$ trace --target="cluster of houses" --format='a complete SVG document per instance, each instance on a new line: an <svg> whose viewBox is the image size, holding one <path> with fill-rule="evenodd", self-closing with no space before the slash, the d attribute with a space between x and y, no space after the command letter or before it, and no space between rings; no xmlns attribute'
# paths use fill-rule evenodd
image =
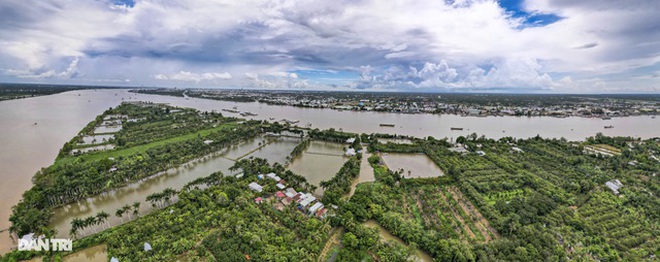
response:
<svg viewBox="0 0 660 262"><path fill-rule="evenodd" d="M281 212L285 206L289 206L293 204L300 210L311 216L315 216L321 219L326 217L327 213L327 209L325 208L324 204L317 200L317 199L312 193L298 192L292 188L286 186L286 182L274 173L269 173L265 175L261 174L257 176L258 180L272 179L277 182L276 186L279 190L271 198L276 198L277 202L274 207ZM263 192L263 186L256 182L252 182L247 186L253 191L261 193ZM260 204L264 202L264 198L260 197L255 198L255 203Z"/></svg>

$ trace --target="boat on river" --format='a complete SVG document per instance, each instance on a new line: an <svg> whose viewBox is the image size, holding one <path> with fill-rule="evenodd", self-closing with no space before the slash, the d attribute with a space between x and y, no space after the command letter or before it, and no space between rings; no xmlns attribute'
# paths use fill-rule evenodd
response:
<svg viewBox="0 0 660 262"><path fill-rule="evenodd" d="M392 124L381 123L380 126L383 127L393 127L396 125Z"/></svg>
<svg viewBox="0 0 660 262"><path fill-rule="evenodd" d="M461 127L451 127L450 130L459 130L459 131L464 129Z"/></svg>
<svg viewBox="0 0 660 262"><path fill-rule="evenodd" d="M609 129L615 127L611 125L607 125L609 126L604 126L605 129Z"/></svg>

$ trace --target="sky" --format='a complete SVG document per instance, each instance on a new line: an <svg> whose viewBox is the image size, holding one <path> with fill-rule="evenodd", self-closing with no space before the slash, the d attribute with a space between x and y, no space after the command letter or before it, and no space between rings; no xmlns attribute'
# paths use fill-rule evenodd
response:
<svg viewBox="0 0 660 262"><path fill-rule="evenodd" d="M271 0L1 0L0 5L0 83L39 83L120 86L266 89L449 92L577 93L660 93L660 14L660 1L646 0L388 0L309 0L303 1Z"/></svg>

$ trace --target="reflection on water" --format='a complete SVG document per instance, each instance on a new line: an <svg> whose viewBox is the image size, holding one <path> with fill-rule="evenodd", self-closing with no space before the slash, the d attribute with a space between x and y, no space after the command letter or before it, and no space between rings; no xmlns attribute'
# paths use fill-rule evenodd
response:
<svg viewBox="0 0 660 262"><path fill-rule="evenodd" d="M85 136L82 138L83 142L78 144L84 145L95 144L103 143L115 137L111 134L107 135L101 135Z"/></svg>
<svg viewBox="0 0 660 262"><path fill-rule="evenodd" d="M106 245L99 245L93 247L87 248L66 256L63 259L64 262L99 262L108 261L107 249Z"/></svg>
<svg viewBox="0 0 660 262"><path fill-rule="evenodd" d="M311 141L309 147L288 166L288 169L295 173L305 177L309 183L318 186L322 181L331 179L340 169L347 160L343 155L343 148L347 145L320 141ZM322 194L322 188L319 187L315 193Z"/></svg>
<svg viewBox="0 0 660 262"><path fill-rule="evenodd" d="M258 149L250 154L248 157L263 158L268 159L271 164L277 162L281 164L285 164L287 157L300 142L301 140L298 138L285 137L281 137L266 146Z"/></svg>
<svg viewBox="0 0 660 262"><path fill-rule="evenodd" d="M631 136L645 138L660 136L660 118L653 119L647 116L616 118L605 122L615 128L603 129L604 121L598 118L500 117L464 117L452 115L408 114L397 114L374 112L338 111L327 109L318 109L268 105L257 103L242 103L204 99L175 97L129 93L125 90L82 90L32 98L4 101L0 102L0 143L0 181L0 218L0 229L7 229L10 224L8 220L11 209L19 200L23 192L31 187L31 178L41 168L52 164L63 144L75 136L84 127L98 115L110 107L116 106L123 101L149 101L157 103L168 103L174 106L189 107L204 111L218 111L235 106L241 111L248 111L259 115L250 118L262 120L279 119L300 120L299 126L309 126L322 129L333 128L341 128L346 131L360 133L393 133L420 137L433 136L437 138L455 138L461 135L465 136L474 132L492 138L507 136L518 138L525 138L539 135L543 137L556 138L564 137L570 140L581 140L598 132L611 136ZM6 252L11 244L5 232L0 234L0 254ZM395 123L396 127L381 127L379 123ZM449 127L463 127L463 131L451 131ZM288 153L277 157L285 158Z"/></svg>
<svg viewBox="0 0 660 262"><path fill-rule="evenodd" d="M219 170L225 174L231 174L228 169L235 163L228 156L237 157L245 155L266 158L272 163L277 162L283 163L286 156L298 144L294 139L286 138L273 139L267 146L255 151L264 138L259 137L235 145L222 150L213 155L207 156L196 161L178 168L173 168L161 174L97 196L55 209L55 214L51 225L57 230L60 237L68 237L70 223L73 218L83 218L94 215L99 212L104 211L111 215L108 219L108 224L112 226L117 225L129 220L129 214L121 218L115 216L116 210L127 204L131 206L133 202L140 202L140 214L145 214L152 210L151 203L146 201L147 196L154 193L161 192L166 188L179 189L194 179L207 176ZM85 234L93 234L93 229L86 229ZM95 229L100 230L102 225Z"/></svg>
<svg viewBox="0 0 660 262"><path fill-rule="evenodd" d="M393 235L379 224L378 223L378 222L372 219L370 219L363 223L365 226L373 228L378 228L380 236L386 241L388 241L392 240L397 242L405 246L408 246L403 240ZM416 249L417 262L418 261L427 262L431 262L435 260L429 255L418 249Z"/></svg>
<svg viewBox="0 0 660 262"><path fill-rule="evenodd" d="M443 176L443 172L430 158L423 154L410 154L390 153L386 153L381 156L390 170L397 171L404 169L402 174L404 178L421 178Z"/></svg>

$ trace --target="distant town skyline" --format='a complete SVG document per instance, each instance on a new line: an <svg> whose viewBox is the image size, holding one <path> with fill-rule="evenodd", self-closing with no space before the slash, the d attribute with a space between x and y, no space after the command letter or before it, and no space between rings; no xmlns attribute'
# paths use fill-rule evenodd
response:
<svg viewBox="0 0 660 262"><path fill-rule="evenodd" d="M221 1L135 1L131 0L65 1L8 0L0 2L0 82L147 87L277 89L282 90L456 92L553 93L660 93L660 2L639 0L626 1L512 0L379 1L371 0L309 1L267 0Z"/></svg>

